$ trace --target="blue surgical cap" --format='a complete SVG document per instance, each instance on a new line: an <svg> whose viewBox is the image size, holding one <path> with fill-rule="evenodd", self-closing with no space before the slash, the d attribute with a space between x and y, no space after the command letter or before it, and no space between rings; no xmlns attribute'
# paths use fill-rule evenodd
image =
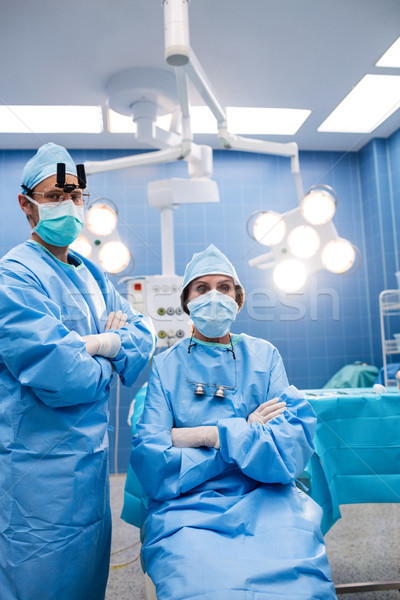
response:
<svg viewBox="0 0 400 600"><path fill-rule="evenodd" d="M77 176L76 166L67 150L63 147L53 143L49 143L40 147L37 152L25 165L22 176L22 185L31 190L43 180L57 173L57 163L65 163L67 173ZM22 188L23 193L27 191Z"/></svg>
<svg viewBox="0 0 400 600"><path fill-rule="evenodd" d="M182 292L190 282L202 276L215 274L226 275L233 278L235 284L243 287L239 280L235 269L232 264L228 259L215 245L211 244L206 250L194 254L191 260L186 267L181 290Z"/></svg>

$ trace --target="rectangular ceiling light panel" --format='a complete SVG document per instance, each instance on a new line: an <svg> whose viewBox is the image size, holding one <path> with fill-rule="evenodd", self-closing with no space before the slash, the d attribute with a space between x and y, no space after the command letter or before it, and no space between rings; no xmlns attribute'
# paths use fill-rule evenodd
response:
<svg viewBox="0 0 400 600"><path fill-rule="evenodd" d="M375 66L379 67L400 68L400 36L389 48L378 61Z"/></svg>
<svg viewBox="0 0 400 600"><path fill-rule="evenodd" d="M318 128L318 132L365 133L370 133L376 128L400 107L400 76L368 74L359 82Z"/></svg>
<svg viewBox="0 0 400 600"><path fill-rule="evenodd" d="M299 109L277 108L227 107L227 116L228 130L236 134L261 135L294 135L300 128L311 113L310 110Z"/></svg>
<svg viewBox="0 0 400 600"><path fill-rule="evenodd" d="M102 114L101 106L26 106L16 105L10 106L4 105L0 107L0 133L101 133L103 129Z"/></svg>
<svg viewBox="0 0 400 600"><path fill-rule="evenodd" d="M311 110L250 107L226 107L228 131L235 134L260 135L294 135L299 129L311 113ZM194 133L217 134L217 121L208 107L204 106L202 107L190 107L192 129Z"/></svg>

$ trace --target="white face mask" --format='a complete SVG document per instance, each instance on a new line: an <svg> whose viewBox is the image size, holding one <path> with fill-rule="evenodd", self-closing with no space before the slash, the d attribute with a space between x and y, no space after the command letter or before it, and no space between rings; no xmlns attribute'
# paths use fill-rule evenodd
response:
<svg viewBox="0 0 400 600"><path fill-rule="evenodd" d="M190 316L197 330L206 337L211 338L215 338L222 337L229 332L232 324L235 320L238 309L238 305L232 297L215 290L210 291L195 298L188 303L188 308L190 312Z"/></svg>

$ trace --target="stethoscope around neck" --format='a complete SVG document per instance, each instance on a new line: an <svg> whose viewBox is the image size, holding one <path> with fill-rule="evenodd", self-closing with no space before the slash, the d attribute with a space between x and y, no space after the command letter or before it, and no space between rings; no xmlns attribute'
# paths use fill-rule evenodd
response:
<svg viewBox="0 0 400 600"><path fill-rule="evenodd" d="M235 370L235 381L234 386L229 386L219 385L214 383L210 383L195 381L190 380L188 376L189 372L189 364L191 352L191 348L197 345L196 342L193 342L193 335L191 336L188 348L188 358L186 376L186 381L190 384L195 385L194 395L200 398L205 395L205 387L217 388L214 394L214 397L220 400L225 400L225 390L235 390L237 385L237 379L236 358L232 342L232 336L230 333L230 348L226 348L226 352L232 352L234 362Z"/></svg>

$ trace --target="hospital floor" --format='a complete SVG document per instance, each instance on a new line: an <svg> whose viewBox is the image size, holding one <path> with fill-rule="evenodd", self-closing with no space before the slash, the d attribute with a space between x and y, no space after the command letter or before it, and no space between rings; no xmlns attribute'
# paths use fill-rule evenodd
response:
<svg viewBox="0 0 400 600"><path fill-rule="evenodd" d="M342 517L327 534L325 538L335 584L367 581L400 580L400 503L398 504L378 504L346 505L341 507ZM113 522L113 530L111 568L107 589L106 600L144 600L144 579L140 564L139 554L140 548L138 529L129 525L120 519L123 501L123 493L126 475L112 475L111 480L111 503ZM400 600L400 592L395 590L387 591L345 594L339 596L339 600Z"/></svg>

